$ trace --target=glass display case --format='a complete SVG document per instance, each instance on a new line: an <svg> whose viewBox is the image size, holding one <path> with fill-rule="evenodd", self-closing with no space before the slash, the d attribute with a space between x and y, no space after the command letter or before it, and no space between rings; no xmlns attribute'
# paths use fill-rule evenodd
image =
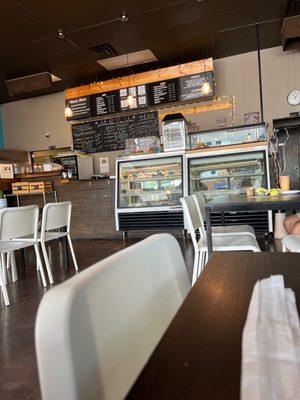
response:
<svg viewBox="0 0 300 400"><path fill-rule="evenodd" d="M266 151L262 150L258 151L248 151L243 152L223 154L189 158L188 162L189 180L189 194L201 191L205 193L206 198L212 198L217 195L222 194L231 194L244 193L248 187L268 187L268 177L266 163Z"/></svg>
<svg viewBox="0 0 300 400"><path fill-rule="evenodd" d="M172 157L164 157L138 160L122 161L118 163L118 208L129 208L152 207L176 205L180 204L179 198L183 196L182 156L174 156Z"/></svg>
<svg viewBox="0 0 300 400"><path fill-rule="evenodd" d="M189 149L198 149L210 147L214 147L232 145L236 144L245 143L258 142L267 140L266 128L265 124L257 124L253 125L243 126L238 127L215 130L195 133L189 133L189 139L188 141L189 145Z"/></svg>

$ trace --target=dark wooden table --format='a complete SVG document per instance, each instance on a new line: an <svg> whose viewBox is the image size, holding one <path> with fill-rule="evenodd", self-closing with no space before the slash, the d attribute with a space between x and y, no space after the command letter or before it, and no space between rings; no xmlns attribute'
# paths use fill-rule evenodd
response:
<svg viewBox="0 0 300 400"><path fill-rule="evenodd" d="M300 195L291 195L269 196L262 197L258 196L247 197L245 193L238 195L233 195L219 196L207 203L205 207L206 213L207 244L208 250L208 255L210 256L213 250L212 244L211 213L214 212L236 211L269 210L300 210Z"/></svg>
<svg viewBox="0 0 300 400"><path fill-rule="evenodd" d="M215 252L212 256L208 264L189 294L128 395L127 399L154 400L218 400L232 400L239 399L241 370L241 349L242 331L245 323L250 300L254 285L258 279L266 278L273 274L283 274L286 287L292 288L296 294L298 313L300 309L300 254L286 253L255 253L233 252L219 253Z"/></svg>

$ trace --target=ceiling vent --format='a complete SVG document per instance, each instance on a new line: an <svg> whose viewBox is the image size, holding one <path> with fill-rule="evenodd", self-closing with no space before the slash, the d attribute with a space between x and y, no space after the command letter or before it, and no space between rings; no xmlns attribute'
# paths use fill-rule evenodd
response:
<svg viewBox="0 0 300 400"><path fill-rule="evenodd" d="M102 44L94 46L89 47L89 50L96 54L98 59L105 59L109 57L113 57L117 55L118 54L116 51L110 44L106 43L104 44Z"/></svg>
<svg viewBox="0 0 300 400"><path fill-rule="evenodd" d="M296 15L284 19L282 29L282 42L283 50L285 51L289 50L298 49L300 50L300 15Z"/></svg>
<svg viewBox="0 0 300 400"><path fill-rule="evenodd" d="M98 60L98 63L106 69L109 70L113 70L128 67L130 66L144 64L150 62L157 61L157 59L150 49L146 49L148 50L144 50L109 58L102 60Z"/></svg>

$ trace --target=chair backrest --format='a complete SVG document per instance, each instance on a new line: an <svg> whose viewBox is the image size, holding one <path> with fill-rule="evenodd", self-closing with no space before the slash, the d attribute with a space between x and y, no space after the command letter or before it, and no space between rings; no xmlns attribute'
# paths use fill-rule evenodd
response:
<svg viewBox="0 0 300 400"><path fill-rule="evenodd" d="M203 223L206 219L205 212L205 207L206 203L207 203L204 195L201 192L197 192L193 194L194 199L195 199L198 211L200 215L200 217L203 221Z"/></svg>
<svg viewBox="0 0 300 400"><path fill-rule="evenodd" d="M41 236L47 231L61 228L66 227L68 232L70 228L71 216L72 204L69 200L65 202L49 203L44 206L42 219L41 232Z"/></svg>
<svg viewBox="0 0 300 400"><path fill-rule="evenodd" d="M196 202L193 196L187 196L180 199L181 203L182 203L185 219L189 233L190 233L195 250L197 249L197 241L196 232L197 230L202 237L205 233L203 230L203 222L200 217L200 215L197 208Z"/></svg>
<svg viewBox="0 0 300 400"><path fill-rule="evenodd" d="M0 240L3 241L20 238L26 236L33 235L36 240L38 227L39 209L37 205L32 205L28 206L18 207L13 207L5 208L0 210Z"/></svg>
<svg viewBox="0 0 300 400"><path fill-rule="evenodd" d="M68 400L104 399L109 400L123 399L147 361L190 289L190 283L180 248L176 239L168 234L154 235L99 262L48 292L42 299L37 315L35 337L39 375L43 400L63 399Z"/></svg>

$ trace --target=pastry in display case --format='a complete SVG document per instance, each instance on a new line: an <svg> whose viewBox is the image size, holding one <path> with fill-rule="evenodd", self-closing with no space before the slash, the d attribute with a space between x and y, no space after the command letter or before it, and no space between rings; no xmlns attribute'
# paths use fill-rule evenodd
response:
<svg viewBox="0 0 300 400"><path fill-rule="evenodd" d="M209 147L215 147L232 145L236 144L258 142L267 140L266 126L262 123L253 125L230 128L193 133L189 133L189 149L199 149Z"/></svg>

